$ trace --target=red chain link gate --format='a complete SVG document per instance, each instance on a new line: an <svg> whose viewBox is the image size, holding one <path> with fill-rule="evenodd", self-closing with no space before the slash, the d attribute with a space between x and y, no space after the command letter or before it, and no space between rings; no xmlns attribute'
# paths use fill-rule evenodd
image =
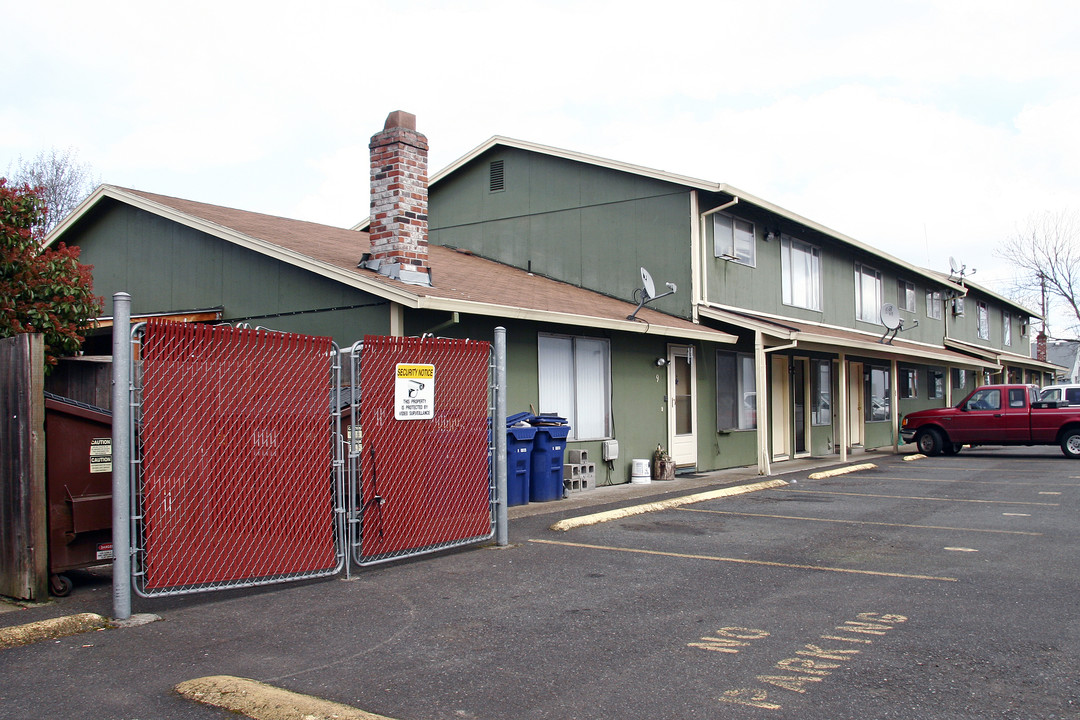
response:
<svg viewBox="0 0 1080 720"><path fill-rule="evenodd" d="M342 532L333 509L341 506L340 447L331 414L331 388L337 386L336 357L330 339L257 330L150 321L142 334L142 401L135 490L136 541L133 565L136 592L148 596L268 583L334 574L343 567Z"/></svg>
<svg viewBox="0 0 1080 720"><path fill-rule="evenodd" d="M350 475L354 478L350 532L354 560L362 566L476 542L492 537L494 524L489 431L491 354L489 343L466 340L367 336L353 351L353 418L359 418L359 427L350 427Z"/></svg>
<svg viewBox="0 0 1080 720"><path fill-rule="evenodd" d="M133 334L137 358L133 380L132 571L136 593L150 597L336 575L351 559L365 565L491 539L494 526L494 485L490 469L491 353L486 341L369 337L352 348L351 387L342 387L340 354L330 339L268 331L152 320ZM343 407L349 412L347 440L341 433Z"/></svg>

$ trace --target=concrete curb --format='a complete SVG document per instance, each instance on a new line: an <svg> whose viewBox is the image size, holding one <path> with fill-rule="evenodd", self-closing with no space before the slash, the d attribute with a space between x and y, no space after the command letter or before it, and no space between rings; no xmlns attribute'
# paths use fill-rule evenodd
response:
<svg viewBox="0 0 1080 720"><path fill-rule="evenodd" d="M187 699L204 704L222 708L258 720L392 720L383 716L374 714L345 705L285 690L253 680L232 676L218 675L188 680L175 686L175 691Z"/></svg>
<svg viewBox="0 0 1080 720"><path fill-rule="evenodd" d="M649 503L624 508L565 519L554 524L549 528L556 531L566 531L576 528L619 519L635 515L678 507L684 505L789 485L786 480L775 479L746 485L736 486Z"/></svg>
<svg viewBox="0 0 1080 720"><path fill-rule="evenodd" d="M53 639L112 627L110 621L100 615L93 613L84 613L44 620L18 626L0 628L0 649L22 646L49 639Z"/></svg>
<svg viewBox="0 0 1080 720"><path fill-rule="evenodd" d="M920 459L924 459L927 457L925 454L917 453L918 454L907 455L902 458L902 461L908 462Z"/></svg>
<svg viewBox="0 0 1080 720"><path fill-rule="evenodd" d="M808 479L813 480L823 479L865 470L876 469L877 465L873 463L865 463L863 464L853 465L815 473L808 475Z"/></svg>

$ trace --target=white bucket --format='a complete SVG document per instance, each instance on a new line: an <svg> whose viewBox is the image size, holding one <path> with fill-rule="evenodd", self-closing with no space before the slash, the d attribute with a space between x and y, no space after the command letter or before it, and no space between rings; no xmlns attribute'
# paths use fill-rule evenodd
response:
<svg viewBox="0 0 1080 720"><path fill-rule="evenodd" d="M651 472L650 461L647 459L632 459L631 483L636 484L647 484L651 483Z"/></svg>

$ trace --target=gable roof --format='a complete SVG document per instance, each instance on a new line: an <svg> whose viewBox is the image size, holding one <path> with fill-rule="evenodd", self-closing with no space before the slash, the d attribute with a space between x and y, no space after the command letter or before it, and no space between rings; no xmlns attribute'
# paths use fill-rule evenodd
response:
<svg viewBox="0 0 1080 720"><path fill-rule="evenodd" d="M735 336L644 307L637 314L637 320L626 319L637 305L456 250L429 245L433 287L411 285L356 266L370 247L368 233L235 209L103 184L46 237L46 246L57 241L87 213L100 204L114 201L132 206L319 275L413 309L427 309L689 339L731 344L738 340Z"/></svg>
<svg viewBox="0 0 1080 720"><path fill-rule="evenodd" d="M973 290L978 293L995 300L1003 305L1009 306L1034 319L1043 319L1041 315L1019 303L1018 301L1009 299L983 286L973 282L968 278L963 278L962 282L953 281L949 281L963 290L962 295L967 296L969 290ZM936 275L944 281L952 276L936 271L930 270L926 271Z"/></svg>
<svg viewBox="0 0 1080 720"><path fill-rule="evenodd" d="M433 187L487 152L498 147L512 148L546 155L672 183L694 190L728 195L738 202L748 203L779 217L881 259L911 275L931 282L935 285L962 290L961 286L941 274L922 268L759 197L728 184L715 182L540 144L501 136L494 136L431 176L428 187ZM366 218L352 228L356 230L365 230L370 219Z"/></svg>

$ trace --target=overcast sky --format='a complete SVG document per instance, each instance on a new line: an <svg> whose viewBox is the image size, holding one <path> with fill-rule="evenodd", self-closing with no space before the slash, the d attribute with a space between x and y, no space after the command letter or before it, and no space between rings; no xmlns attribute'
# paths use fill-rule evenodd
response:
<svg viewBox="0 0 1080 720"><path fill-rule="evenodd" d="M393 109L410 111L429 140L432 174L497 134L733 185L910 262L947 273L949 255L979 272L971 279L1006 295L1011 272L992 252L1036 213L1080 206L1080 4L1074 0L869 2L865 0L657 2L357 1L68 2L0 0L6 51L0 117L0 168L49 148L73 148L105 183L339 226L350 226L368 215L368 141Z"/></svg>

